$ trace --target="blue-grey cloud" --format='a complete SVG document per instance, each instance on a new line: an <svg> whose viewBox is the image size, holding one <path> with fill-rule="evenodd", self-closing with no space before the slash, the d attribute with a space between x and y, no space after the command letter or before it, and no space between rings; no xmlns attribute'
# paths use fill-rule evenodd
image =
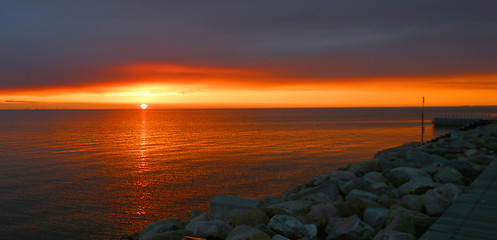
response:
<svg viewBox="0 0 497 240"><path fill-rule="evenodd" d="M105 66L146 62L157 63L170 63L212 67L259 69L269 70L284 77L295 78L314 78L329 81L334 78L413 75L495 73L497 68L497 2L492 0L466 1L461 0L429 1L399 1L393 0L365 1L231 1L227 2L197 1L13 1L0 2L0 53L0 89L13 89L67 86L96 83L109 79L116 81L115 76L106 76Z"/></svg>

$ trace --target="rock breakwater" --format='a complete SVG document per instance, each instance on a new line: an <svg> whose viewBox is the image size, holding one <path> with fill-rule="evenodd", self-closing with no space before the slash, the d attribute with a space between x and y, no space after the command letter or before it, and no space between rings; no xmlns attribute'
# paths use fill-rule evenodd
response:
<svg viewBox="0 0 497 240"><path fill-rule="evenodd" d="M215 204L211 204L211 213L191 211L188 222L177 218L166 218L149 224L138 233L120 238L133 240L192 239L269 240L300 239L305 240L324 239L328 240L339 239L374 239L378 240L395 239L415 239L421 236L466 188L490 162L497 158L497 124L492 123L464 131L453 131L448 137L438 139L424 144L412 143L378 152L371 161L351 163L345 168L321 176L317 176L302 184L284 192L279 196L271 196L258 200L249 200L232 196L216 198ZM223 205L223 198L228 202Z"/></svg>

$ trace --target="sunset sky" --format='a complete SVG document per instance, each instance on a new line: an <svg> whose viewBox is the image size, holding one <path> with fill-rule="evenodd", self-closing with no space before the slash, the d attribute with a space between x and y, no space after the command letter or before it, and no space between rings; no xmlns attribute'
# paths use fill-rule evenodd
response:
<svg viewBox="0 0 497 240"><path fill-rule="evenodd" d="M196 108L221 107L315 107L420 106L422 96L426 97L428 106L497 105L497 0L470 1L464 0L428 1L411 0L309 1L36 1L13 1L0 2L0 109L25 108L138 108L144 102L151 108L176 107Z"/></svg>

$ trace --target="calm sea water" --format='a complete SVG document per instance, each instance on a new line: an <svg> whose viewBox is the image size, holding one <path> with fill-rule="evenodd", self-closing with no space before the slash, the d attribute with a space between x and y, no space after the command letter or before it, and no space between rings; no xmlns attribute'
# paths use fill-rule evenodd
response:
<svg viewBox="0 0 497 240"><path fill-rule="evenodd" d="M191 209L208 210L208 201L218 194L228 194L256 198L277 194L314 176L323 174L345 166L349 162L371 159L374 153L382 149L413 141L421 141L420 108L344 108L340 109L262 109L228 110L13 110L0 111L0 239L109 239L138 230L151 221L170 216L185 218ZM497 108L427 108L425 116L428 120L437 115L460 113L497 113ZM425 140L438 134L427 122Z"/></svg>

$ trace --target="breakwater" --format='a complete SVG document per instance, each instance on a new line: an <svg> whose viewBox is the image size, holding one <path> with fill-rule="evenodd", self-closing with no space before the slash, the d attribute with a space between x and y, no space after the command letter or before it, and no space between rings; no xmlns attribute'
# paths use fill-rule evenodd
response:
<svg viewBox="0 0 497 240"><path fill-rule="evenodd" d="M488 164L496 158L497 144L497 124L490 123L461 131L453 131L448 136L424 144L412 143L378 152L371 161L350 163L347 167L312 179L277 196L271 196L261 199L245 199L234 197L218 197L212 201L210 214L194 210L190 213L188 221L176 218L166 218L149 224L138 233L121 238L146 240L159 239L181 239L187 236L209 239L375 239L415 239L421 236L480 173Z"/></svg>

